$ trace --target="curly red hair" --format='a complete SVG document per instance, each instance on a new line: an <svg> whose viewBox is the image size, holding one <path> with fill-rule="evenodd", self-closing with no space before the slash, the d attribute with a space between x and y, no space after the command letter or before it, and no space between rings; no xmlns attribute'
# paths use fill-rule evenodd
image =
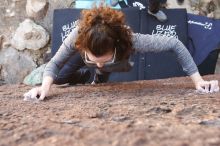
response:
<svg viewBox="0 0 220 146"><path fill-rule="evenodd" d="M94 55L98 57L104 55L109 52L113 52L116 47L117 54L116 56L118 60L122 60L129 57L132 51L132 32L130 28L126 26L125 22L125 18L124 14L120 11L109 8L111 7L100 5L102 6L96 7L92 9L87 10L83 10L81 13L81 18L79 24L79 34L75 44L76 48L81 52L88 51L92 53Z"/></svg>

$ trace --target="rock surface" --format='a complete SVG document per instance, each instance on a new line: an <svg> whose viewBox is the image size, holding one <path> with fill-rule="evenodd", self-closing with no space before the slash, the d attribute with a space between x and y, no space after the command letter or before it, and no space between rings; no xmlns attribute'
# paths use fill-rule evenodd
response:
<svg viewBox="0 0 220 146"><path fill-rule="evenodd" d="M170 8L186 8L188 13L192 13L195 14L207 16L213 18L220 19L220 1L218 0L184 0L184 2L180 5L178 4L176 0L167 0L167 7Z"/></svg>
<svg viewBox="0 0 220 146"><path fill-rule="evenodd" d="M24 102L22 96L24 92L28 91L32 87L23 85L0 85L0 146L8 145L13 146L23 145L21 146L51 146L59 146L135 146L220 146L220 93L208 94L203 95L196 93L190 79L185 77L181 78L177 78L162 80L141 81L126 83L112 83L96 85L60 86L54 86L46 100L38 103ZM204 77L207 79L220 79L219 75Z"/></svg>
<svg viewBox="0 0 220 146"><path fill-rule="evenodd" d="M49 4L47 0L27 0L26 9L27 15L32 18L36 19L40 19L44 18L47 12Z"/></svg>
<svg viewBox="0 0 220 146"><path fill-rule="evenodd" d="M23 80L25 76L29 73L35 68L36 68L36 65L30 56L24 54L19 52L15 49L11 47L10 48L4 49L1 51L0 56L0 64L2 69L0 71L2 79L3 78L6 83L11 83L9 84L16 83L22 83Z"/></svg>

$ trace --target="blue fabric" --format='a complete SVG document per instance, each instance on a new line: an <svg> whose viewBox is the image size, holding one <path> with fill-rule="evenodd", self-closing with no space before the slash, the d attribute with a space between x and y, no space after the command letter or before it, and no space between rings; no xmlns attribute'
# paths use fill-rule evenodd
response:
<svg viewBox="0 0 220 146"><path fill-rule="evenodd" d="M157 34L161 35L172 36L177 38L186 46L188 42L187 41L187 17L186 10L184 9L165 9L164 12L169 17L168 21L164 22L162 22L158 21L155 17L148 14L147 15L147 10L141 10L140 29L140 33L145 34ZM139 68L143 70L139 71L139 75L141 79L151 79L166 78L171 77L184 76L186 75L179 63L177 62L177 58L173 52L161 52L157 53L150 53L140 54L140 56L144 58L144 60L140 60L139 64Z"/></svg>
<svg viewBox="0 0 220 146"><path fill-rule="evenodd" d="M212 19L204 16L200 16L192 14L188 14L188 31L189 41L188 48L193 57L196 64L199 65L205 60L210 53L211 52L219 48L220 46L220 20Z"/></svg>
<svg viewBox="0 0 220 146"><path fill-rule="evenodd" d="M51 52L53 57L57 51L65 38L67 37L72 30L77 24L77 20L81 17L80 16L81 9L72 9L68 8L70 9L58 9L54 10L53 21L52 41L52 47Z"/></svg>

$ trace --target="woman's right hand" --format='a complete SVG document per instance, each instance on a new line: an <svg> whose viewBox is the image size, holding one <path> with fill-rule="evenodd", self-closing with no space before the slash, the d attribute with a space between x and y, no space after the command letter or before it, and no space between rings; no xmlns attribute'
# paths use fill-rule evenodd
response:
<svg viewBox="0 0 220 146"><path fill-rule="evenodd" d="M24 96L24 100L26 101L31 100L44 100L45 98L48 94L51 86L53 82L53 78L48 76L44 78L42 84L42 86L38 87L36 87L30 90L23 95Z"/></svg>
<svg viewBox="0 0 220 146"><path fill-rule="evenodd" d="M49 90L42 87L36 87L32 89L27 92L22 96L24 96L24 100L26 101L33 100L44 100L44 99L48 94Z"/></svg>

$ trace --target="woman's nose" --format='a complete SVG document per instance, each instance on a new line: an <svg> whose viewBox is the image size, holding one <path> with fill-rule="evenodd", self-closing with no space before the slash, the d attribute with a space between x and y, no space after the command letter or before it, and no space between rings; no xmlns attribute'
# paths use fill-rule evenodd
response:
<svg viewBox="0 0 220 146"><path fill-rule="evenodd" d="M102 68L104 65L104 63L96 63L97 67Z"/></svg>

